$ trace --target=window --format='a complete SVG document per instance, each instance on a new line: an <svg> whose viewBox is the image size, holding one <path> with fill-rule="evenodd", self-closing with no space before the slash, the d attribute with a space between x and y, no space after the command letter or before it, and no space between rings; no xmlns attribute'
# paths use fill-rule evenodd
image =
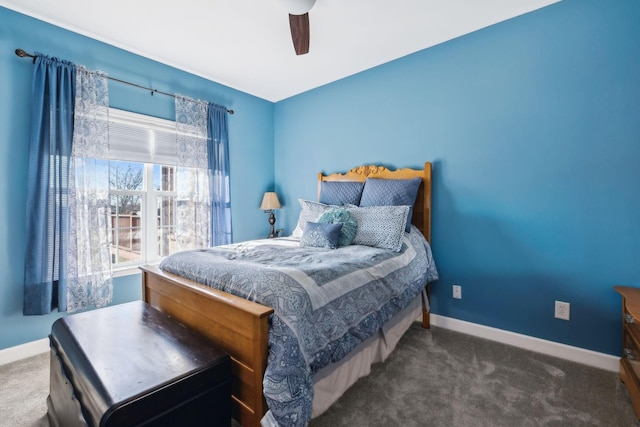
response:
<svg viewBox="0 0 640 427"><path fill-rule="evenodd" d="M156 260L175 251L175 167L171 166L119 161L109 161L109 176L111 215L111 234L112 244L111 257L114 268L119 268Z"/></svg>
<svg viewBox="0 0 640 427"><path fill-rule="evenodd" d="M111 259L114 270L121 270L161 259L176 250L175 228L176 208L176 172L175 161L176 131L174 122L114 109L110 109L109 125L110 159L104 161L104 167L108 169L111 216Z"/></svg>

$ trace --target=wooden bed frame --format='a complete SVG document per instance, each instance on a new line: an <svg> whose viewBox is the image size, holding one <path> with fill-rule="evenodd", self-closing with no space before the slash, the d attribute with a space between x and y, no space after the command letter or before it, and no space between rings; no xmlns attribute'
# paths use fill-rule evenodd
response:
<svg viewBox="0 0 640 427"><path fill-rule="evenodd" d="M233 380L232 389L233 417L244 427L259 427L261 419L268 408L262 392L262 382L267 363L268 349L268 321L273 309L163 271L155 266L142 266L142 300L167 313L185 325L210 338L213 343L231 355ZM394 171L382 166L360 166L344 174L318 175L318 186L323 181L365 181L367 177L386 179L408 179L420 177L422 181L413 211L412 223L418 227L430 243L431 235L431 163L426 162L423 169L402 169ZM422 326L429 329L429 312L423 307Z"/></svg>

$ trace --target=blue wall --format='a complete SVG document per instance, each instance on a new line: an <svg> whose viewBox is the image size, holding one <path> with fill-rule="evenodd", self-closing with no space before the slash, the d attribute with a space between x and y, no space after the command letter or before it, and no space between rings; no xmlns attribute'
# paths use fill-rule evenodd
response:
<svg viewBox="0 0 640 427"><path fill-rule="evenodd" d="M104 71L112 76L170 93L179 93L195 98L211 101L235 110L235 115L229 117L233 239L239 241L262 237L269 231L265 215L258 208L264 191L273 189L274 172L273 157L273 103L246 94L45 23L0 7L0 140L0 269L2 276L0 283L0 349L43 338L48 335L52 323L60 314L41 316L22 316L23 301L22 290L25 243L26 191L30 91L33 65L29 59L21 59L14 54L15 48L22 48L31 53L36 51ZM174 98L159 95L150 96L148 92L117 83L110 82L110 102L112 107L169 119L174 117ZM114 304L139 299L141 295L139 274L114 279Z"/></svg>
<svg viewBox="0 0 640 427"><path fill-rule="evenodd" d="M433 252L442 277L433 287L433 311L438 314L611 354L620 353L620 297L611 289L615 284L640 285L640 166L640 3L636 0L567 0L417 53L275 104L275 179L287 208L278 218L289 231L294 227L298 211L296 198L316 198L316 172L341 172L359 164L379 163L394 167L421 167L424 161L434 162L433 213ZM571 303L571 321L554 320L554 299ZM461 284L463 300L453 300L451 285Z"/></svg>

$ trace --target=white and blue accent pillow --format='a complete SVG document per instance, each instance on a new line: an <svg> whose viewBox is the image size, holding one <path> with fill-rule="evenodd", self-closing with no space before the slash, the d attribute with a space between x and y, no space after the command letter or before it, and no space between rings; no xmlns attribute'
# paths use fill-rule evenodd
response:
<svg viewBox="0 0 640 427"><path fill-rule="evenodd" d="M416 199L418 190L422 179L419 177L407 180L383 179L367 178L363 190L359 206L363 207L374 206L409 206L410 208L405 231L409 232L411 227L412 210Z"/></svg>
<svg viewBox="0 0 640 427"><path fill-rule="evenodd" d="M402 248L404 234L409 212L409 206L373 206L369 207L356 207L347 209L356 220L358 225L356 234L352 243L353 244L370 246L399 252Z"/></svg>
<svg viewBox="0 0 640 427"><path fill-rule="evenodd" d="M319 202L331 205L342 206L348 204L359 205L364 186L364 182L350 181L321 181L320 188Z"/></svg>
<svg viewBox="0 0 640 427"><path fill-rule="evenodd" d="M298 199L301 209L298 219L297 225L291 235L292 238L299 239L301 238L306 226L307 222L315 222L321 214L332 206L325 204L303 199Z"/></svg>
<svg viewBox="0 0 640 427"><path fill-rule="evenodd" d="M306 246L333 249L337 249L340 236L340 232L342 228L342 223L330 223L308 222L307 221L306 226L300 241L300 246Z"/></svg>
<svg viewBox="0 0 640 427"><path fill-rule="evenodd" d="M339 246L346 246L350 245L355 237L357 230L357 220L352 216L348 210L342 207L331 207L323 212L317 220L317 222L324 223L341 223L342 225L339 241Z"/></svg>

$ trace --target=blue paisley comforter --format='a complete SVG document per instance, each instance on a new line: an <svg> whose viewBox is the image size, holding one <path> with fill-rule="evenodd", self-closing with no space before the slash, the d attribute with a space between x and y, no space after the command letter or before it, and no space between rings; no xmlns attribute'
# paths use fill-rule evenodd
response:
<svg viewBox="0 0 640 427"><path fill-rule="evenodd" d="M358 344L372 335L390 318L405 307L423 290L426 283L437 279L438 275L428 243L416 228L412 227L411 233L405 233L402 250L398 253L366 246L352 245L333 250L300 246L298 240L285 238L250 241L201 250L183 251L167 257L160 265L161 269L274 308L269 331L269 350L268 363L263 382L263 391L272 415L280 426L306 426L311 418L313 394L313 374L326 365L340 360Z"/></svg>

